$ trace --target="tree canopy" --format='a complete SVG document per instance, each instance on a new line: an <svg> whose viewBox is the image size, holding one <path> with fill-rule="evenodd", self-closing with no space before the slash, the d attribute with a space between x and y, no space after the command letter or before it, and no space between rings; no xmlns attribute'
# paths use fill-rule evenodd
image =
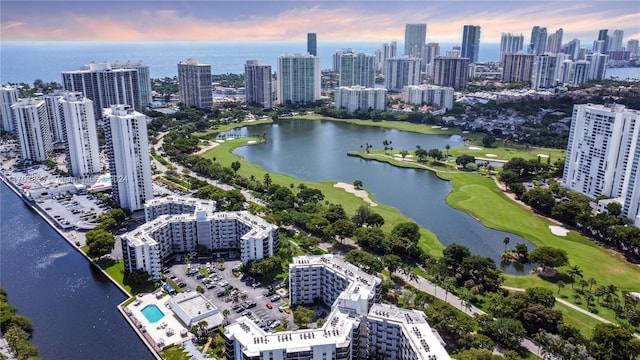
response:
<svg viewBox="0 0 640 360"><path fill-rule="evenodd" d="M545 246L537 248L530 252L528 257L531 262L539 264L544 267L557 267L567 265L569 260L566 251L559 249Z"/></svg>

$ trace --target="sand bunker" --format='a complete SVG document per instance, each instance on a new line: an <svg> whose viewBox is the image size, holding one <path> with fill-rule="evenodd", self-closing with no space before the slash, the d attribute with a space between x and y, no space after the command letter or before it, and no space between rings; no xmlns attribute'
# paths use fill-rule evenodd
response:
<svg viewBox="0 0 640 360"><path fill-rule="evenodd" d="M484 155L487 157L497 157L497 156L496 154L492 154L488 153Z"/></svg>
<svg viewBox="0 0 640 360"><path fill-rule="evenodd" d="M549 155L545 154L537 154L537 156L539 156L541 158L549 158Z"/></svg>
<svg viewBox="0 0 640 360"><path fill-rule="evenodd" d="M246 143L251 144L255 144L258 143L254 140L250 140Z"/></svg>
<svg viewBox="0 0 640 360"><path fill-rule="evenodd" d="M432 125L434 126L430 126L434 129L437 129L442 127L437 125Z"/></svg>
<svg viewBox="0 0 640 360"><path fill-rule="evenodd" d="M553 234L557 236L567 236L570 230L560 226L549 226L549 228L552 233Z"/></svg>
<svg viewBox="0 0 640 360"><path fill-rule="evenodd" d="M480 147L472 146L469 146L468 149L471 150L484 150Z"/></svg>
<svg viewBox="0 0 640 360"><path fill-rule="evenodd" d="M219 139L215 141L218 143L224 143L225 141L226 140Z"/></svg>
<svg viewBox="0 0 640 360"><path fill-rule="evenodd" d="M357 190L352 184L348 184L343 182L339 182L334 185L334 187L335 187L344 189L345 191L354 195L362 199L366 202L372 207L379 206L369 198L369 194L366 191L362 190Z"/></svg>

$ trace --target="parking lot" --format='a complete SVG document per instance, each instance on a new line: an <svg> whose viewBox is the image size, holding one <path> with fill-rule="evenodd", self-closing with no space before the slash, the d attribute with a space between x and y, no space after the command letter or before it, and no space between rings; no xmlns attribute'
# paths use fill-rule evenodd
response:
<svg viewBox="0 0 640 360"><path fill-rule="evenodd" d="M281 324L281 319L286 316L289 321L289 328L291 328L293 321L292 311L288 308L288 303L275 291L284 292L284 284L260 284L247 277L233 275L233 268L242 265L238 259L231 261L226 261L222 264L211 261L207 272L207 262L195 262L189 265L185 264L176 264L165 270L165 275L181 286L183 291L195 291L196 287L200 286L205 289L204 295L214 303L222 313L226 309L231 310L227 318L229 323L233 323L236 319L242 316L247 316L253 320L267 332ZM202 272L208 273L208 277L203 275Z"/></svg>

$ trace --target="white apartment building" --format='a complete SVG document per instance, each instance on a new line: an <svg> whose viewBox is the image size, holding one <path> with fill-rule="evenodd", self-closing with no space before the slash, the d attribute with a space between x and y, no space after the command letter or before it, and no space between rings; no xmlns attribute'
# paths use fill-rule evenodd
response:
<svg viewBox="0 0 640 360"><path fill-rule="evenodd" d="M2 86L0 89L0 130L11 133L15 132L14 131L14 124L13 111L11 107L14 103L18 102L18 91L15 87L7 86Z"/></svg>
<svg viewBox="0 0 640 360"><path fill-rule="evenodd" d="M64 146L64 120L63 115L61 112L59 101L63 95L63 91L55 90L54 92L42 96L41 98L45 101L45 105L47 110L51 135L53 144ZM93 108L90 109L93 113Z"/></svg>
<svg viewBox="0 0 640 360"><path fill-rule="evenodd" d="M622 215L635 221L635 226L640 226L640 177L638 173L640 161L640 111L628 109L621 105L608 106L589 104L582 104L574 106L563 176L563 183L566 188L586 195L592 198L603 195L616 199L623 207Z"/></svg>
<svg viewBox="0 0 640 360"><path fill-rule="evenodd" d="M352 53L348 54L343 54L339 56L340 66L340 71L339 86L361 86L367 88L373 88L375 84L376 62L375 57L376 56L362 53Z"/></svg>
<svg viewBox="0 0 640 360"><path fill-rule="evenodd" d="M131 68L115 68L109 63L92 63L84 66L79 70L62 72L63 86L66 91L74 91L83 93L85 96L94 102L94 115L96 119L101 118L103 109L108 108L113 105L127 105L137 111L142 111L140 84L138 70Z"/></svg>
<svg viewBox="0 0 640 360"><path fill-rule="evenodd" d="M45 101L41 99L29 98L17 100L11 107L13 112L14 128L22 160L41 161L47 161L52 151L52 146L49 121Z"/></svg>
<svg viewBox="0 0 640 360"><path fill-rule="evenodd" d="M207 64L200 64L197 59L190 58L178 63L178 77L180 102L187 106L195 107L205 109L211 109L213 106L212 79L211 65Z"/></svg>
<svg viewBox="0 0 640 360"><path fill-rule="evenodd" d="M93 110L93 102L78 92L66 92L58 100L60 110L58 113L64 120L63 139L65 145L67 165L70 175L77 177L82 177L100 173L101 169L100 157L99 156L100 150L97 135L97 126Z"/></svg>
<svg viewBox="0 0 640 360"><path fill-rule="evenodd" d="M425 104L430 105L435 105L450 110L453 108L454 96L454 89L451 87L444 87L432 85L410 85L412 86L407 86L403 89L402 98L404 102L417 105L421 105Z"/></svg>
<svg viewBox="0 0 640 360"><path fill-rule="evenodd" d="M404 86L420 84L421 62L420 58L397 57L393 58L387 59L384 75L385 87L388 91L401 92Z"/></svg>
<svg viewBox="0 0 640 360"><path fill-rule="evenodd" d="M318 300L333 308L322 328L271 333L267 333L245 316L225 328L226 349L227 359L244 360L272 359L276 360L295 359L315 360L338 359L344 360L359 359L393 359L439 360L451 359L427 323L424 313L379 304L381 281L378 277L365 273L356 266L330 254L326 255L294 257L289 272L291 304L308 304Z"/></svg>
<svg viewBox="0 0 640 360"><path fill-rule="evenodd" d="M423 312L416 310L402 309L388 304L374 304L368 314L366 323L368 340L367 359L393 360L416 359L449 359L449 355L441 345L439 337L429 325Z"/></svg>
<svg viewBox="0 0 640 360"><path fill-rule="evenodd" d="M606 72L609 55L605 55L597 52L586 56L586 60L590 63L588 78L590 80L604 80L606 76Z"/></svg>
<svg viewBox="0 0 640 360"><path fill-rule="evenodd" d="M104 122L105 136L107 143L107 153L109 161L109 170L112 177L112 191L114 200L123 208L133 211L143 209L145 201L153 197L149 148L146 119L145 115L137 112L125 105L113 105L108 109L104 109Z"/></svg>
<svg viewBox="0 0 640 360"><path fill-rule="evenodd" d="M386 97L387 93L386 89L380 88L367 88L360 86L353 86L349 87L340 87L335 90L334 95L335 107L336 109L345 108L350 112L354 112L360 109L368 110L370 109L383 111L386 107Z"/></svg>
<svg viewBox="0 0 640 360"><path fill-rule="evenodd" d="M383 43L381 48L375 51L376 61L376 70L382 72L385 68L385 64L387 59L396 57L397 49L397 41L393 41L390 43Z"/></svg>
<svg viewBox="0 0 640 360"><path fill-rule="evenodd" d="M320 99L321 93L321 81L320 58L306 53L304 54L285 54L278 57L277 84L277 104L284 105L294 103L302 103L313 102Z"/></svg>
<svg viewBox="0 0 640 360"><path fill-rule="evenodd" d="M246 211L232 212L215 212L215 202L189 199L181 197L169 197L150 200L145 205L145 217L149 222L131 232L122 235L123 256L126 270L145 269L153 279L160 279L161 261L175 253L183 253L197 250L197 246L201 245L211 250L226 254L239 253L243 263L276 255L279 243L277 227ZM192 212L182 212L192 209Z"/></svg>
<svg viewBox="0 0 640 360"><path fill-rule="evenodd" d="M117 61L111 64L112 68L117 69L135 69L138 73L138 81L140 92L140 104L143 109L149 108L152 103L152 88L151 83L149 66L144 64L140 61L136 62L127 61L123 63Z"/></svg>

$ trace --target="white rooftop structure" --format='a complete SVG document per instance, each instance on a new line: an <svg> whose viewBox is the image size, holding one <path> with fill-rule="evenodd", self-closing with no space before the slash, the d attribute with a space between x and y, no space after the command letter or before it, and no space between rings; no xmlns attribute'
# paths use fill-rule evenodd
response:
<svg viewBox="0 0 640 360"><path fill-rule="evenodd" d="M224 317L215 305L203 295L197 292L191 292L189 293L181 293L174 296L167 302L169 307L188 329L190 327L201 321L207 321L207 329L214 329L224 324L225 320Z"/></svg>

